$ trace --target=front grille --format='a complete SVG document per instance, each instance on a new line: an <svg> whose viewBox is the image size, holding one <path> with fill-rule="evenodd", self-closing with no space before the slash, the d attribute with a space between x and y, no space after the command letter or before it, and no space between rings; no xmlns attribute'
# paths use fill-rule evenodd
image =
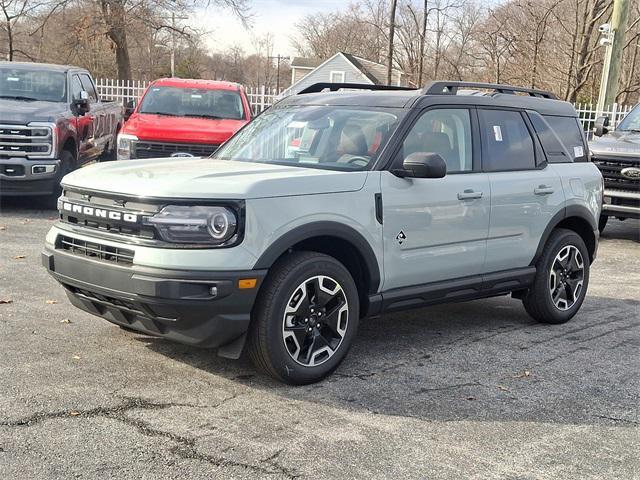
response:
<svg viewBox="0 0 640 480"><path fill-rule="evenodd" d="M605 188L620 190L634 191L635 192L640 191L640 179L636 178L630 178L625 176L621 173L623 169L630 167L635 167L640 168L640 160L633 158L620 158L612 157L594 156L593 161L600 170L604 178Z"/></svg>
<svg viewBox="0 0 640 480"><path fill-rule="evenodd" d="M158 142L139 141L134 143L135 158L150 158L169 157L174 154L179 153L187 153L194 156L201 157L208 157L218 149L219 145L207 144L168 143Z"/></svg>
<svg viewBox="0 0 640 480"><path fill-rule="evenodd" d="M134 255L135 251L127 249L105 245L97 242L91 242L64 235L59 235L56 241L56 248L63 250L75 255L82 256L93 259L125 266L133 264Z"/></svg>
<svg viewBox="0 0 640 480"><path fill-rule="evenodd" d="M50 157L52 153L53 140L53 136L51 127L45 126L2 125L0 126L0 158L23 157L30 157L37 158Z"/></svg>

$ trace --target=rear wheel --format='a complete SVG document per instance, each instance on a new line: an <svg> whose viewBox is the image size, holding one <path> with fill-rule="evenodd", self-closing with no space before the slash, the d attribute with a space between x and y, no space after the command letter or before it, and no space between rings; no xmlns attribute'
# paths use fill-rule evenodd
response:
<svg viewBox="0 0 640 480"><path fill-rule="evenodd" d="M329 256L312 252L293 252L282 259L274 266L262 288L254 309L249 341L249 353L256 366L280 381L292 384L306 384L319 381L336 369L347 353L357 330L359 317L359 299L356 286L349 272L340 262Z"/></svg>
<svg viewBox="0 0 640 480"><path fill-rule="evenodd" d="M570 320L580 308L585 298L588 285L590 264L588 252L583 239L576 233L570 230L562 229L557 229L551 235L545 246L544 253L536 265L537 271L533 285L523 299L526 311L535 319L541 322L556 324L564 323Z"/></svg>

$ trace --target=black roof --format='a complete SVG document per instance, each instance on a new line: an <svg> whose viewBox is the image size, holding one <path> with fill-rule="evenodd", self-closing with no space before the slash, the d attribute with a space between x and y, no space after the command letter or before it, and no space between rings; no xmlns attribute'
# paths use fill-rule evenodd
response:
<svg viewBox="0 0 640 480"><path fill-rule="evenodd" d="M442 104L455 105L487 106L530 109L544 115L577 116L575 109L570 103L556 99L547 92L516 87L510 87L516 92L526 94L504 93L508 91L505 86L496 86L496 91L489 94L483 94L476 90L454 90L453 93L434 90L432 86L440 87L444 82L435 82L430 86L423 89L407 90L365 90L364 86L356 87L363 89L354 91L350 90L330 92L308 93L289 96L276 104L277 108L293 105L328 105L408 108ZM477 84L487 88L491 88L489 84ZM450 82L454 84L464 85L459 82ZM316 92L311 86L308 91ZM371 85L367 88L376 88Z"/></svg>
<svg viewBox="0 0 640 480"><path fill-rule="evenodd" d="M0 61L0 67L10 67L20 69L43 70L49 71L66 72L70 70L79 70L86 71L86 69L74 66L66 65L51 64L47 63L23 62L16 62Z"/></svg>

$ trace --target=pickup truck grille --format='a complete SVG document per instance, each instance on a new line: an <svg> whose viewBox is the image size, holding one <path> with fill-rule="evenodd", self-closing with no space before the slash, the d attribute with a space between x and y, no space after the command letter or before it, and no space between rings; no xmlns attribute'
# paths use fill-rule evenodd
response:
<svg viewBox="0 0 640 480"><path fill-rule="evenodd" d="M174 154L179 153L187 153L194 156L201 157L208 157L218 149L219 145L211 144L197 144L175 143L152 142L146 141L138 141L134 143L134 152L135 158L152 158L169 157Z"/></svg>
<svg viewBox="0 0 640 480"><path fill-rule="evenodd" d="M97 242L90 242L64 235L58 235L56 243L56 248L64 250L72 254L106 262L127 266L133 265L134 251L127 249L105 245Z"/></svg>
<svg viewBox="0 0 640 480"><path fill-rule="evenodd" d="M636 158L627 158L599 156L594 156L593 161L600 170L604 178L605 188L617 190L636 191L640 191L640 178L631 178L622 174L622 170L629 167L633 167L640 168L640 160Z"/></svg>
<svg viewBox="0 0 640 480"><path fill-rule="evenodd" d="M1 125L0 126L0 158L24 157L41 158L51 157L53 149L54 139L52 128L48 126Z"/></svg>

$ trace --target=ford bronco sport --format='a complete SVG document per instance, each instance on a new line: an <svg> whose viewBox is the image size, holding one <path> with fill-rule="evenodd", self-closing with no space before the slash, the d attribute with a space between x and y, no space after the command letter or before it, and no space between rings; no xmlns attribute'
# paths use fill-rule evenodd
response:
<svg viewBox="0 0 640 480"><path fill-rule="evenodd" d="M587 292L590 267L596 255L603 186L601 173L589 160L584 137L570 148L549 121L566 117L577 125L575 108L547 92L502 85L436 81L422 90L355 84L317 84L283 100L250 122L209 159L141 160L96 165L66 176L59 204L60 219L48 233L42 261L77 307L125 328L197 346L217 348L222 357L238 358L245 347L257 365L279 380L297 385L320 380L340 365L354 339L360 318L433 304L512 294L537 321L556 324L566 322L578 312ZM465 87L488 92L465 95Z"/></svg>

